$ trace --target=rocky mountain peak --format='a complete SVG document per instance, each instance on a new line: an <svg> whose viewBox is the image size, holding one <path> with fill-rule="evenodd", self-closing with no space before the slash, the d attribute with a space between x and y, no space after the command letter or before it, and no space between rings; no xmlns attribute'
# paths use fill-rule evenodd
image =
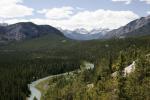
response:
<svg viewBox="0 0 150 100"><path fill-rule="evenodd" d="M1 39L10 40L17 40L17 41L29 38L33 38L48 34L55 34L63 36L63 35L60 31L53 27L48 25L37 25L31 22L21 22L19 23L18 23L10 25L4 27L0 27L0 33L2 33L4 34L0 36L0 41Z"/></svg>

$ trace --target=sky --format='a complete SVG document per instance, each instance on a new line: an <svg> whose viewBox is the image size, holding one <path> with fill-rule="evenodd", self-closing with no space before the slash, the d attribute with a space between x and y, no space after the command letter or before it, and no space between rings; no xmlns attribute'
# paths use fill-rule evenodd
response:
<svg viewBox="0 0 150 100"><path fill-rule="evenodd" d="M1 23L5 22L6 23L13 24L19 22L32 22L36 24L47 24L56 27L72 30L79 28L84 28L88 30L103 28L114 29L118 28L125 25L131 21L132 21L141 17L147 16L150 15L150 0L0 0L0 21Z"/></svg>

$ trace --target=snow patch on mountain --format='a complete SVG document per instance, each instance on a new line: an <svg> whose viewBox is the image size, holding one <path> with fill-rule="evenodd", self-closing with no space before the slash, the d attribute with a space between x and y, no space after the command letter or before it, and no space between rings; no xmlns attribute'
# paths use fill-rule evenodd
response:
<svg viewBox="0 0 150 100"><path fill-rule="evenodd" d="M63 33L64 33L65 36L71 39L80 40L89 40L98 39L102 37L108 32L111 31L109 29L105 29L99 28L100 29L87 30L83 28L72 30L64 30L60 28L57 28Z"/></svg>

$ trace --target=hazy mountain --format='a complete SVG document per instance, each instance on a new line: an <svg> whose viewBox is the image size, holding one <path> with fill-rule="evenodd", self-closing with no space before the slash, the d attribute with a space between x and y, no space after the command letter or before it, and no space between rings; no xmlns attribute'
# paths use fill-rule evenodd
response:
<svg viewBox="0 0 150 100"><path fill-rule="evenodd" d="M137 19L129 23L128 24L117 29L111 30L111 31L107 29L93 29L92 31L88 31L84 29L80 28L82 29L77 29L73 31L67 30L61 30L59 31L63 32L66 37L77 40L84 40L99 39L103 39L118 38L123 38L130 37L141 36L150 35L150 16L146 16L148 17L142 17L139 19Z"/></svg>
<svg viewBox="0 0 150 100"><path fill-rule="evenodd" d="M6 26L0 26L0 40L17 40L17 41L26 39L38 37L49 34L53 35L57 35L64 36L60 31L53 27L48 25L37 25L33 23L29 22L20 22L22 23L18 23Z"/></svg>
<svg viewBox="0 0 150 100"><path fill-rule="evenodd" d="M0 26L8 26L8 24L6 23L0 23Z"/></svg>
<svg viewBox="0 0 150 100"><path fill-rule="evenodd" d="M65 36L71 39L78 40L87 40L98 39L104 36L105 34L106 33L110 30L108 29L94 29L90 31L87 31L87 30L83 28L74 30L73 31L69 30L64 30L59 28L59 30L63 33L64 33Z"/></svg>
<svg viewBox="0 0 150 100"><path fill-rule="evenodd" d="M148 17L143 17L139 19L133 21L124 26L117 29L111 31L106 34L103 38L108 38L106 39L111 38L122 38L134 36L139 36L150 35L150 16L146 16Z"/></svg>

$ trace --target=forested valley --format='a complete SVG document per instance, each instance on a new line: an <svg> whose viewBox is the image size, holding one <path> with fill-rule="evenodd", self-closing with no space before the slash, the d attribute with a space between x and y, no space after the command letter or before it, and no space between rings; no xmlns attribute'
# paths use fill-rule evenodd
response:
<svg viewBox="0 0 150 100"><path fill-rule="evenodd" d="M56 85L53 90L49 89L46 96L48 100L95 100L131 100L150 100L149 94L150 76L150 60L148 56L150 52L150 36L141 37L120 39L101 40L79 41L75 41L65 40L55 43L55 45L51 45L51 43L45 42L40 42L36 47L32 47L33 43L35 46L36 42L35 41L31 41L20 43L16 43L5 46L1 46L0 51L0 88L0 100L25 100L30 94L27 84L38 79L51 75L72 71L80 68L80 67L84 61L90 62L94 64L95 68L92 70L85 71L66 81L64 77L56 81ZM111 76L111 73L115 72L116 70L121 71L123 67L125 67L132 63L133 61L137 61L137 70L128 77L124 78L121 73L114 80ZM91 83L95 86L89 90L86 86ZM45 48L39 46L41 45L46 45ZM51 97L59 97L54 99L55 98L51 99Z"/></svg>

